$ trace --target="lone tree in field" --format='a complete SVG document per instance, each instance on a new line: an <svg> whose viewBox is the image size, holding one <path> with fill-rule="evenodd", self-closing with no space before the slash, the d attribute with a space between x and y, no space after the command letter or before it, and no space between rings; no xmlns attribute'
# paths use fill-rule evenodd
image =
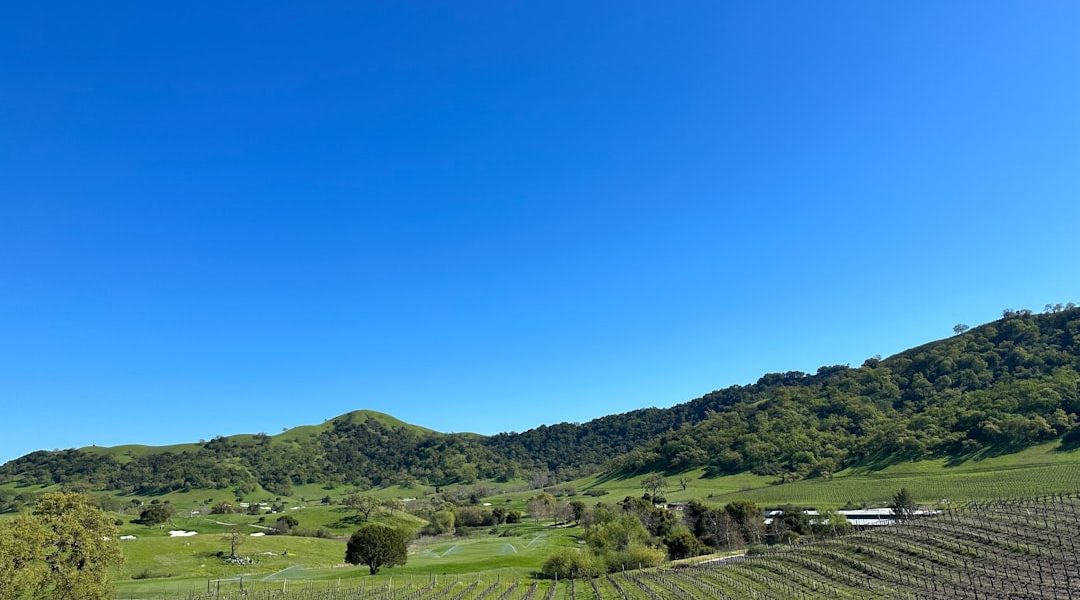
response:
<svg viewBox="0 0 1080 600"><path fill-rule="evenodd" d="M905 488L901 488L894 496L889 506L892 510L892 514L897 520L906 521L913 519L917 510L917 505L911 493Z"/></svg>
<svg viewBox="0 0 1080 600"><path fill-rule="evenodd" d="M663 491L667 488L667 482L665 478L658 474L654 474L645 478L641 483L641 487L645 490L650 492L650 497L655 498Z"/></svg>
<svg viewBox="0 0 1080 600"><path fill-rule="evenodd" d="M237 558L237 549L245 540L244 534L239 526L233 526L224 534L223 538L230 546L230 558Z"/></svg>
<svg viewBox="0 0 1080 600"><path fill-rule="evenodd" d="M143 509L137 522L141 524L149 527L163 524L171 520L175 513L175 509L171 503L166 502L164 503L150 504Z"/></svg>
<svg viewBox="0 0 1080 600"><path fill-rule="evenodd" d="M537 521L549 518L554 514L557 502L553 495L545 492L542 492L529 500L526 505L527 513Z"/></svg>
<svg viewBox="0 0 1080 600"><path fill-rule="evenodd" d="M400 499L396 498L390 498L392 499L387 499L382 502L381 505L390 515L394 515L395 511L404 510L405 503Z"/></svg>
<svg viewBox="0 0 1080 600"><path fill-rule="evenodd" d="M375 511L379 503L374 497L358 494L354 494L346 497L343 501L345 507L363 517L363 521L367 522L370 518L371 514Z"/></svg>
<svg viewBox="0 0 1080 600"><path fill-rule="evenodd" d="M406 564L407 558L407 544L405 532L387 525L376 523L369 523L357 530L350 538L347 544L345 559L347 563L354 565L368 565L371 575L377 574L380 568Z"/></svg>
<svg viewBox="0 0 1080 600"><path fill-rule="evenodd" d="M275 523L274 528L283 534L287 534L299 525L299 522L296 518L289 515L285 515L278 518Z"/></svg>

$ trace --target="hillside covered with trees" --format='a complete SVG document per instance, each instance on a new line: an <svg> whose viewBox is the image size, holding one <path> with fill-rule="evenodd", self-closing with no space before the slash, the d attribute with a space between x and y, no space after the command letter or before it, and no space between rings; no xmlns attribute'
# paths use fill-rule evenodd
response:
<svg viewBox="0 0 1080 600"><path fill-rule="evenodd" d="M860 366L826 366L812 374L797 372L767 374L753 385L727 387L671 408L635 410L579 424L565 423L487 437L470 434L445 434L411 426L379 414L357 411L316 426L298 428L273 436L263 434L216 438L176 449L147 449L139 452L94 448L34 452L0 466L0 481L153 494L194 488L234 488L241 492L258 484L275 493L288 494L293 484L340 483L362 487L420 483L439 485L521 477L559 481L606 469L629 472L705 467L714 475L751 471L783 480L824 477L852 465L879 464L936 456L961 458L977 454L1009 452L1061 437L1066 445L1080 443L1080 309L1070 305L1048 306L1044 313L1006 310L1001 319L975 328L957 327L957 335L882 359L870 358Z"/></svg>

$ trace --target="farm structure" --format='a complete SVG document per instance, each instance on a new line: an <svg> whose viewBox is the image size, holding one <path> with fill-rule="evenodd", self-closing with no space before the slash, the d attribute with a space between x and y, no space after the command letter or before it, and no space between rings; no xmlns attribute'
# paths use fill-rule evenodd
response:
<svg viewBox="0 0 1080 600"><path fill-rule="evenodd" d="M891 508L875 508L868 509L837 510L836 513L844 516L850 525L858 529L896 525L898 521ZM917 510L912 513L913 518L921 518L942 514L937 510ZM781 510L766 511L764 521L766 525L770 524L774 518L782 514ZM802 512L816 522L822 513L816 510L803 510Z"/></svg>

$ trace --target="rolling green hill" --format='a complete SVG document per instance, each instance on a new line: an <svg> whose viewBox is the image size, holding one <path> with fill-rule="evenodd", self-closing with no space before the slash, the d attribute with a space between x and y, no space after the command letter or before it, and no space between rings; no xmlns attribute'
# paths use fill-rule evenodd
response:
<svg viewBox="0 0 1080 600"><path fill-rule="evenodd" d="M602 473L605 482L627 481L644 472L694 473L715 484L715 494L728 494L728 482L738 482L738 493L765 502L788 496L828 503L870 500L871 483L916 461L937 472L961 472L947 466L971 464L1036 448L1072 448L1080 442L1080 309L1069 306L1038 313L1007 310L1001 319L884 359L873 357L857 367L827 365L813 374L797 372L767 374L752 385L730 387L666 409L646 408L578 424L566 423L492 436L439 433L372 411L355 411L316 425L298 427L276 435L246 434L215 438L205 442L158 447L131 445L34 452L0 466L0 510L13 508L18 493L55 487L157 496L205 490L226 490L239 496L255 494L295 497L325 489L397 488L529 480L538 485L579 480ZM828 497L802 490L828 490Z"/></svg>

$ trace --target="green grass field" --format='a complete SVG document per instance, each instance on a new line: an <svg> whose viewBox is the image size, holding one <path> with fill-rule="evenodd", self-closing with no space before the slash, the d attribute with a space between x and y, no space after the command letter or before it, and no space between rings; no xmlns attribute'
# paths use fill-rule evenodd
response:
<svg viewBox="0 0 1080 600"><path fill-rule="evenodd" d="M705 479L702 469L667 476L669 486L663 495L670 501L683 501L698 498L717 505L745 498L764 506L775 506L789 503L820 508L838 508L848 503L873 506L886 504L894 493L902 487L908 488L920 503L963 502L973 500L1027 496L1080 490L1080 450L1061 451L1058 442L1051 442L1006 455L973 458L954 464L945 459L898 463L879 469L864 467L847 469L836 474L831 480L814 479L776 485L776 477L757 476L747 473ZM566 485L576 489L580 498L593 500L581 493L601 489L609 493L596 500L615 501L642 494L641 482L647 475L623 478L600 475L570 482ZM532 493L518 493L495 497L492 501L499 502L509 498L514 506L521 506ZM680 475L689 479L684 491L678 483Z"/></svg>
<svg viewBox="0 0 1080 600"><path fill-rule="evenodd" d="M175 504L180 512L167 527L147 527L130 523L131 514L124 515L120 533L138 538L121 542L127 562L116 575L117 598L145 598L166 593L177 594L206 589L207 583L221 580L222 589L238 586L241 575L248 586L267 586L281 582L380 581L393 577L421 582L434 574L459 577L474 573L516 579L531 578L554 547L578 545L581 530L527 522L512 526L507 537L489 534L486 528L465 537L422 538L411 546L408 564L370 578L366 569L342 565L346 537L360 524L357 518L338 505L322 505L320 499L328 495L336 501L355 490L349 486L327 487L311 484L295 487L293 496L280 499L305 530L325 529L337 539L290 536L245 537L241 553L256 560L254 565L232 566L216 555L228 547L222 536L233 524L242 526L246 534L262 532L276 520L276 515L253 516L244 514L208 515L208 504L222 500L236 501L230 490L195 490L158 496ZM747 473L706 479L701 470L666 475L669 485L664 494L670 502L698 498L715 505L746 498L766 508L789 503L820 508L854 505L884 505L899 488L906 487L924 504L1028 496L1080 490L1080 450L1062 451L1055 441L1010 454L949 462L945 459L898 463L879 468L867 466L840 471L830 480L815 479L777 485L774 478ZM578 494L560 500L580 499L589 503L616 502L627 496L641 496L643 475L631 477L595 475L556 486L574 488ZM498 492L483 502L521 511L535 490L522 491L523 483L517 481L504 484L482 484ZM419 498L433 493L433 487L417 486L409 488L392 487L368 492L380 497ZM400 510L391 515L382 510L376 519L416 531L424 522ZM247 501L278 501L278 497L262 489L248 495ZM193 537L168 537L169 528L199 532ZM4 489L39 492L47 488L23 488L9 482ZM591 491L607 493L596 497L585 495ZM132 497L113 496L125 502Z"/></svg>
<svg viewBox="0 0 1080 600"><path fill-rule="evenodd" d="M281 536L249 537L242 545L242 554L256 560L254 565L233 566L225 563L216 554L229 547L221 534L225 528L208 528L194 537L170 538L164 533L122 542L126 561L117 576L116 597L123 598L201 590L222 580L223 589L238 587L241 575L249 586L278 581L381 580L408 577L423 581L434 575L457 575L482 572L487 576L497 574L512 579L528 578L538 569L548 554L556 547L577 545L581 531L577 528L558 528L540 524L522 524L509 529L513 534L505 537L483 533L467 537L447 536L423 538L411 545L408 563L370 577L367 568L343 565L344 540Z"/></svg>

